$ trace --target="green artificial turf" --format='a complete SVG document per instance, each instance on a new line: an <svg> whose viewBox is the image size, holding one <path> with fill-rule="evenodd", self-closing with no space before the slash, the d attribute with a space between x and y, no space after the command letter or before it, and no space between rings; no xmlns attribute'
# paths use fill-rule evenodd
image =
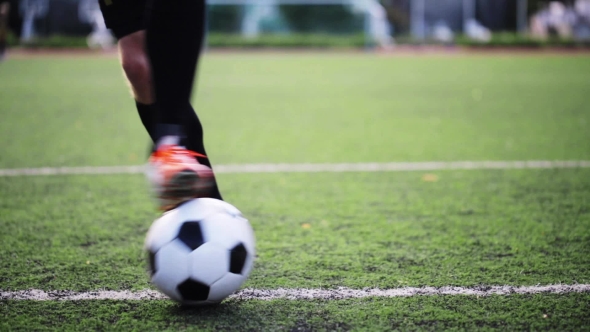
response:
<svg viewBox="0 0 590 332"><path fill-rule="evenodd" d="M585 331L590 330L590 319L587 313L590 302L590 294L548 295L533 295L493 296L489 297L459 296L424 296L408 298L380 299L294 301L290 300L256 301L229 301L216 307L198 308L183 308L169 301L126 301L29 302L17 301L0 301L0 315L7 319L0 323L0 328L4 330L34 330L39 331L48 329L64 331L74 330L203 331L333 331L354 330L358 331L425 330L433 331L448 330L530 330Z"/></svg>
<svg viewBox="0 0 590 332"><path fill-rule="evenodd" d="M419 172L391 173L244 174L223 176L220 181L227 200L241 209L255 228L258 244L258 255L254 271L246 286L260 288L295 287L377 287L469 285L526 285L564 283L590 283L590 170L517 170L513 171L440 171L438 182L423 182ZM41 288L49 290L140 289L148 286L142 249L143 240L148 227L156 215L142 176L119 175L115 176L73 176L0 178L0 191L3 231L0 236L0 256L13 258L0 261L0 274L3 289Z"/></svg>
<svg viewBox="0 0 590 332"><path fill-rule="evenodd" d="M293 162L326 162L471 160L590 159L590 115L588 101L590 62L587 57L528 56L382 57L376 55L328 54L321 55L247 54L226 55L210 54L202 62L194 105L203 121L208 152L215 163ZM0 86L0 132L14 143L2 147L1 168L45 166L74 166L136 164L144 162L147 140L115 58L66 58L15 59L2 64Z"/></svg>
<svg viewBox="0 0 590 332"><path fill-rule="evenodd" d="M454 56L388 57L371 54L207 54L202 64L194 104L204 124L208 153L215 164L265 163L499 160L590 160L590 105L588 101L590 63L587 56ZM435 286L590 284L590 169L569 169L319 173L217 174L223 196L248 216L256 232L257 255L253 272L244 287L261 289L290 288L383 288ZM0 330L287 330L462 330L485 329L516 330L590 330L588 318L589 294L569 293L478 297L442 296L332 300L229 301L214 309L182 309L169 301L0 301ZM142 245L148 227L158 215L142 174L0 177L0 290L137 290L150 288ZM136 165L146 162L147 139L114 57L50 57L10 59L0 65L0 168L70 166Z"/></svg>

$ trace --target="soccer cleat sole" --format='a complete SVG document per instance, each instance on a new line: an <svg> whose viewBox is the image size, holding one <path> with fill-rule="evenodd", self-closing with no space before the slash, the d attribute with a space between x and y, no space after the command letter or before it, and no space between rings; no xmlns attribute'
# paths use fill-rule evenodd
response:
<svg viewBox="0 0 590 332"><path fill-rule="evenodd" d="M165 194L164 194L167 198L188 199L193 197L198 194L197 186L199 181L199 176L195 171L188 169L181 171L177 173L171 178L166 186Z"/></svg>
<svg viewBox="0 0 590 332"><path fill-rule="evenodd" d="M165 189L159 196L160 206L160 210L167 211L172 209L192 199L200 197L206 197L211 188L215 185L215 180L210 169L209 172L197 172L191 169L186 169L177 173L170 179L165 187Z"/></svg>

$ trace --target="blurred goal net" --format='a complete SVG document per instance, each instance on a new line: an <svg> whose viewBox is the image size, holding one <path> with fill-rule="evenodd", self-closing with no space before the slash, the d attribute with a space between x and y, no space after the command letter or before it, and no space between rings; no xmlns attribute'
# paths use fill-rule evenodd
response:
<svg viewBox="0 0 590 332"><path fill-rule="evenodd" d="M238 34L246 38L254 38L261 35L276 34L286 35L299 34L324 34L345 36L355 34L363 34L367 42L384 47L391 47L394 43L391 33L391 29L385 9L378 0L209 0L209 26L210 32L221 32Z"/></svg>

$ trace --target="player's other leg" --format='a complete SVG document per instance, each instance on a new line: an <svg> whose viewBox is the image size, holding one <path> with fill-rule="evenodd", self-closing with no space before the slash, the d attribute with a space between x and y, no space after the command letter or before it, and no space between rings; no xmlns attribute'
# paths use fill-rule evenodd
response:
<svg viewBox="0 0 590 332"><path fill-rule="evenodd" d="M148 0L126 0L122 1L104 0L98 0L106 26L110 29L118 41L119 56L123 70L129 84L141 120L148 134L153 138L155 116L153 106L155 99L153 92L149 61L145 49L145 13Z"/></svg>
<svg viewBox="0 0 590 332"><path fill-rule="evenodd" d="M119 39L118 44L120 62L133 96L135 100L135 104L142 123L152 141L155 140L155 128L156 112L155 97L153 91L153 86L149 61L145 49L145 30L140 30L129 34Z"/></svg>

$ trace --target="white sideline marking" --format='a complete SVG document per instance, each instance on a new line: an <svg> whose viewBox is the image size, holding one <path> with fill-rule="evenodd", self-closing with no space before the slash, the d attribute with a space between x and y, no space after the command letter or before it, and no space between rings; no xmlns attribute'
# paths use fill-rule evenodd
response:
<svg viewBox="0 0 590 332"><path fill-rule="evenodd" d="M300 300L328 299L332 300L374 297L380 297L384 298L422 296L449 295L483 296L498 295L531 294L548 294L583 293L590 292L590 284L531 286L492 286L458 287L449 286L441 287L423 287L419 288L409 287L390 289L354 289L342 287L335 289L278 289L270 290L244 289L229 297L230 299L251 300L272 300L277 299ZM31 289L19 291L0 291L0 300L29 300L44 301L67 300L73 301L80 300L156 300L167 299L166 296L154 290L145 290L136 292L126 291L104 291L84 292L62 291L47 291Z"/></svg>
<svg viewBox="0 0 590 332"><path fill-rule="evenodd" d="M457 170L490 169L544 169L567 168L590 168L590 161L460 161L450 162L434 161L432 162L399 162L377 163L312 163L290 164L285 163L275 164L239 164L219 165L215 166L215 173L271 173L308 172L381 172L414 171ZM59 175L94 174L136 174L144 172L144 166L103 166L101 167L54 167L32 168L0 169L0 177L21 176Z"/></svg>

